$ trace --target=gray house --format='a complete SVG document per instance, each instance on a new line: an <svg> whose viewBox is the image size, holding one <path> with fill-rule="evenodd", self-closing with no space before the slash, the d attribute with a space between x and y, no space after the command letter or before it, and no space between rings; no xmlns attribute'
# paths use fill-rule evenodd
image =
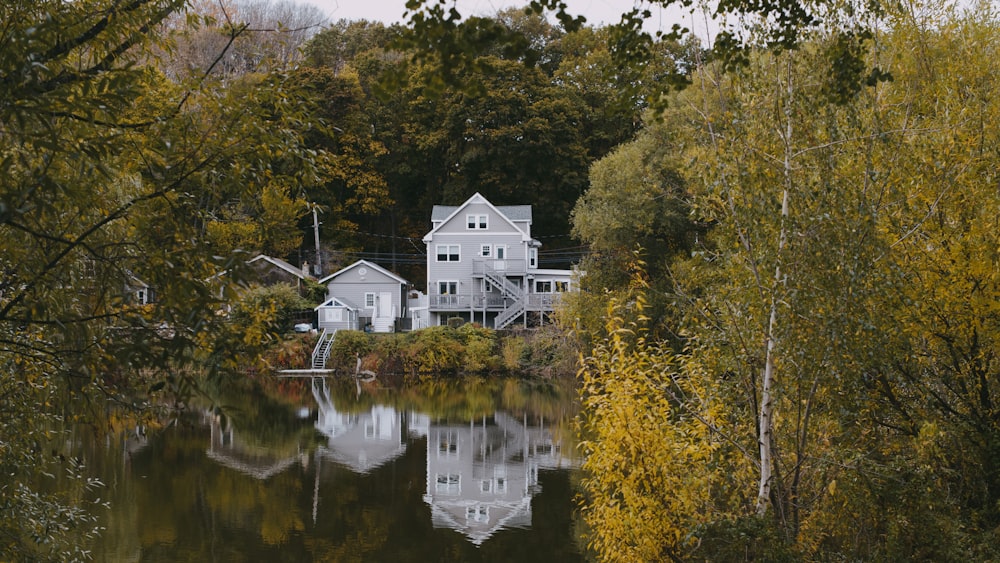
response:
<svg viewBox="0 0 1000 563"><path fill-rule="evenodd" d="M502 528L529 528L532 524L531 499L542 490L539 484L539 470L576 465L576 460L563 456L561 443L543 426L529 426L526 418L520 421L502 412L497 412L492 416L465 424L431 423L427 430L427 479L424 500L431 509L432 523L435 528L450 528L463 534L475 545L480 545Z"/></svg>
<svg viewBox="0 0 1000 563"><path fill-rule="evenodd" d="M539 269L538 254L541 243L531 237L532 209L530 205L495 206L477 192L460 206L434 206L431 219L432 229L423 239L427 247L427 284L429 324L446 324L449 318L457 317L493 328L503 328L518 320L529 325L529 319L543 321L546 315L552 312L562 293L569 290L572 282L571 270Z"/></svg>
<svg viewBox="0 0 1000 563"><path fill-rule="evenodd" d="M325 378L313 378L312 391L319 410L315 428L327 438L326 445L318 447L317 454L345 466L358 473L366 473L405 453L407 441L404 431L404 414L387 405L373 405L368 412L351 413L338 410L331 398Z"/></svg>
<svg viewBox="0 0 1000 563"><path fill-rule="evenodd" d="M317 308L319 329L324 330L352 329L356 330L369 329L375 332L391 332L405 328L402 321L407 315L407 281L375 264L364 260L360 260L318 281L328 286L328 299Z"/></svg>

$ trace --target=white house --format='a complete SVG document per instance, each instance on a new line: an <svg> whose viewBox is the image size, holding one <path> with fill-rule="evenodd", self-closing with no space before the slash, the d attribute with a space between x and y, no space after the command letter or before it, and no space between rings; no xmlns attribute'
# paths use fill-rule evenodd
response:
<svg viewBox="0 0 1000 563"><path fill-rule="evenodd" d="M325 378L315 378L312 383L312 393L317 402L319 413L315 426L327 439L327 444L318 448L318 454L345 466L358 473L366 473L405 453L407 441L403 426L404 414L387 405L374 405L368 412L349 413L338 410L331 397Z"/></svg>
<svg viewBox="0 0 1000 563"><path fill-rule="evenodd" d="M561 445L544 426L529 426L527 419L519 421L502 412L496 412L493 416L464 424L432 423L427 427L427 479L424 500L431 508L432 523L435 528L451 528L463 534L475 545L480 545L500 529L511 528L529 528L532 524L531 499L540 492L539 470L577 465L575 461L562 455Z"/></svg>
<svg viewBox="0 0 1000 563"><path fill-rule="evenodd" d="M428 324L446 324L449 318L457 317L493 328L503 328L517 321L527 326L530 320L542 320L551 312L561 293L571 289L571 270L539 269L538 254L541 243L531 237L532 211L531 205L495 206L477 192L460 206L434 206L432 213L432 229L424 238L427 250Z"/></svg>
<svg viewBox="0 0 1000 563"><path fill-rule="evenodd" d="M401 320L407 317L407 289L409 284L406 280L371 262L360 260L318 281L328 287L328 299L317 308L319 329L349 329L358 330L370 327L373 332L392 332L401 327Z"/></svg>

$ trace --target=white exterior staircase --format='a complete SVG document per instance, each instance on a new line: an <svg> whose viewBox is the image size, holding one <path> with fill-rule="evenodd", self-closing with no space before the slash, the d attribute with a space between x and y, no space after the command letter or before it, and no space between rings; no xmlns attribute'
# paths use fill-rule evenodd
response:
<svg viewBox="0 0 1000 563"><path fill-rule="evenodd" d="M317 371L326 369L326 363L328 359L337 330L324 329L312 353L311 364L312 369Z"/></svg>
<svg viewBox="0 0 1000 563"><path fill-rule="evenodd" d="M484 266L483 274L488 281L500 290L503 297L512 299L514 301L508 304L505 310L500 313L496 318L494 328L501 329L507 326L521 315L526 314L528 301L528 295L526 290L519 287L506 278L506 276L494 269L488 266Z"/></svg>

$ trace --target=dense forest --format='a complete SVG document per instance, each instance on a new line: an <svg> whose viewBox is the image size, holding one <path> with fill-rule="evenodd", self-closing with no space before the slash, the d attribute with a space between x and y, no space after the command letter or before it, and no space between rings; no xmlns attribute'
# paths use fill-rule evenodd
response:
<svg viewBox="0 0 1000 563"><path fill-rule="evenodd" d="M588 28L553 0L483 18L462 18L432 2L415 2L408 27L343 21L329 25L302 5L172 0L17 0L0 4L0 471L0 559L83 558L69 538L92 524L83 470L47 447L49 432L73 416L108 428L107 401L154 417L180 407L198 381L189 373L221 374L270 342L266 331L237 330L219 314L239 293L244 260L257 252L313 263L313 210L322 219L320 259L329 267L365 256L417 281L431 205L459 203L477 190L498 204L534 204L543 267L578 264L586 273L559 318L581 352L582 531L595 558L612 561L703 560L995 560L1000 558L1000 194L996 167L1000 157L1000 20L991 5L760 2L720 4L720 13L741 16L705 46L677 32L654 38L642 32L643 11L627 12L619 26ZM49 496L31 489L29 475L54 460L79 479L78 497ZM128 292L139 285L157 288L155 304L133 304Z"/></svg>

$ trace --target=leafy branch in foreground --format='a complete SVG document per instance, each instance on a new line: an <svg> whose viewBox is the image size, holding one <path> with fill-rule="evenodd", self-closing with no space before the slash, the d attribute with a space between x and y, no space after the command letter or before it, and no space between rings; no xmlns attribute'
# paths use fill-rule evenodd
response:
<svg viewBox="0 0 1000 563"><path fill-rule="evenodd" d="M255 351L242 344L217 314L241 281L242 254L219 252L205 235L207 222L218 207L218 196L249 201L298 193L303 185L315 183L324 152L303 149L303 108L297 97L282 87L281 77L248 75L225 88L203 75L182 86L172 82L148 63L165 46L161 27L170 14L185 9L184 0L83 0L75 2L21 0L0 4L0 209L0 398L0 469L5 477L0 497L0 558L17 560L78 558L69 527L90 522L79 510L85 498L39 492L36 475L61 473L69 462L48 445L70 420L68 413L85 413L92 427L105 428L107 400L142 416L169 394L181 400L196 387L184 365L196 361L217 370L234 365ZM51 524L32 527L18 517L27 513ZM279 154L288 173L277 173L271 165Z"/></svg>

